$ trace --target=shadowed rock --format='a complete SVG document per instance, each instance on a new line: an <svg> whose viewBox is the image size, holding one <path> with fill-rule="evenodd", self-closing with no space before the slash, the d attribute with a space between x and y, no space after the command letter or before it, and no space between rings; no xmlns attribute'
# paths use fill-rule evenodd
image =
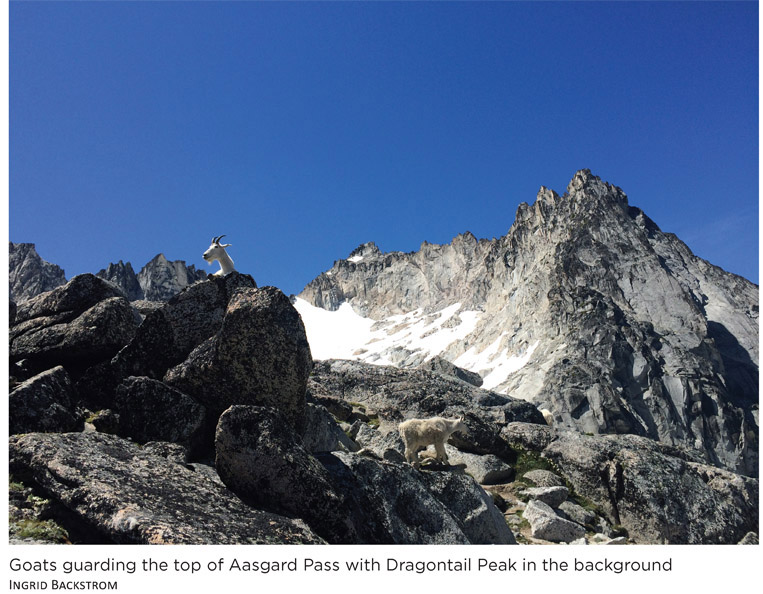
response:
<svg viewBox="0 0 763 594"><path fill-rule="evenodd" d="M217 427L215 441L216 459L215 463L219 476L230 489L253 506L303 518L316 532L332 543L355 543L357 537L342 495L334 489L328 474L321 464L306 451L300 439L283 415L272 409L252 406L233 406L220 417Z"/></svg>
<svg viewBox="0 0 763 594"><path fill-rule="evenodd" d="M60 366L44 372L18 385L9 395L9 434L16 434L34 432L57 432L80 431L83 426L83 416L75 407L71 382L64 368Z"/></svg>

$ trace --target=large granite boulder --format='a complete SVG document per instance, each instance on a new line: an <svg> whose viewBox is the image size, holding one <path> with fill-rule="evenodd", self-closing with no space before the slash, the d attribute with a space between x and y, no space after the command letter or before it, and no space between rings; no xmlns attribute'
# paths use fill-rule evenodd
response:
<svg viewBox="0 0 763 594"><path fill-rule="evenodd" d="M219 332L192 351L185 361L167 372L163 381L202 402L212 412L221 413L232 405L261 405L276 407L298 431L304 427L307 383L312 365L312 359L301 318L286 296L278 288L266 287L238 291L230 300Z"/></svg>
<svg viewBox="0 0 763 594"><path fill-rule="evenodd" d="M545 448L543 456L551 459L574 487L576 492L604 508L615 522L625 527L632 538L641 542L679 544L714 544L737 543L748 531L758 531L758 480L694 461L694 454L638 436L587 436L572 432L562 432L559 437Z"/></svg>
<svg viewBox="0 0 763 594"><path fill-rule="evenodd" d="M522 516L530 523L532 536L546 541L570 543L585 536L585 528L575 522L565 519L558 515L551 507L539 500L531 500L527 505Z"/></svg>
<svg viewBox="0 0 763 594"><path fill-rule="evenodd" d="M80 431L83 426L83 415L76 407L70 379L64 367L58 366L33 377L17 386L9 395L9 434L17 434L35 432L59 432Z"/></svg>
<svg viewBox="0 0 763 594"><path fill-rule="evenodd" d="M306 423L301 437L305 449L311 453L337 451L357 451L359 447L341 428L325 407L312 403L306 403Z"/></svg>
<svg viewBox="0 0 763 594"><path fill-rule="evenodd" d="M358 542L368 544L486 544L495 543L508 544L514 542L512 534L492 501L470 476L448 472L419 472L406 464L392 463L357 454L336 452L317 456L328 471L337 490L345 495L359 538Z"/></svg>
<svg viewBox="0 0 763 594"><path fill-rule="evenodd" d="M62 523L73 523L88 530L90 542L125 544L298 544L324 542L301 521L250 508L230 491L201 473L143 449L117 436L85 432L61 434L31 434L11 437L9 448L10 470L17 479L32 487L63 508Z"/></svg>
<svg viewBox="0 0 763 594"><path fill-rule="evenodd" d="M300 438L281 413L271 408L250 406L232 406L219 418L215 437L216 469L223 482L242 499L255 507L284 513L292 517L301 517L319 534L331 543L356 543L356 533L343 497L334 487L327 471L303 446Z"/></svg>
<svg viewBox="0 0 763 594"><path fill-rule="evenodd" d="M206 408L192 398L167 385L147 377L128 377L117 387L114 406L119 415L119 434L131 438L140 443L155 441L173 442L187 447L192 450L197 450L205 445L203 441L204 437L209 437L209 449L211 449L211 435L206 435L204 430L207 424Z"/></svg>
<svg viewBox="0 0 763 594"><path fill-rule="evenodd" d="M235 272L223 277L212 276L206 281L202 281L187 287L168 301L163 307L148 314L133 341L119 353L112 364L118 370L120 377L135 376L146 376L161 380L169 368L182 362L193 349L219 331L230 299L237 290L257 287L251 276Z"/></svg>
<svg viewBox="0 0 763 594"><path fill-rule="evenodd" d="M235 272L225 277L213 277L187 287L163 305L145 310L145 318L131 341L110 360L93 366L76 382L76 388L83 401L91 408L107 408L112 406L116 388L125 378L132 376L143 376L161 380L169 368L182 362L194 348L219 331L230 297L239 289L257 287L251 276Z"/></svg>
<svg viewBox="0 0 763 594"><path fill-rule="evenodd" d="M111 358L134 337L140 321L140 317L119 290L109 283L90 274L84 274L75 277L65 285L33 298L18 308L15 323L10 330L10 359L12 363L23 360L28 368L40 371L62 364L70 374L78 375L93 365Z"/></svg>

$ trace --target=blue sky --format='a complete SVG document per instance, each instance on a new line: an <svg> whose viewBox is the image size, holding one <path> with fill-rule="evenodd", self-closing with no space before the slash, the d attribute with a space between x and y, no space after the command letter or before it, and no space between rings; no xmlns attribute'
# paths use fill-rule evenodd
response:
<svg viewBox="0 0 763 594"><path fill-rule="evenodd" d="M138 269L159 252L212 272L200 257L213 235L225 234L238 269L292 294L310 281L361 243L374 240L383 251L414 251L424 241L443 244L467 229L479 237L500 237L510 229L519 202L533 202L541 184L562 193L576 170L586 168L619 187L665 231L676 233L701 257L758 283L758 2L507 3L13 2L9 10L10 241L35 243L42 257L63 267L68 277L98 270L122 258Z"/></svg>

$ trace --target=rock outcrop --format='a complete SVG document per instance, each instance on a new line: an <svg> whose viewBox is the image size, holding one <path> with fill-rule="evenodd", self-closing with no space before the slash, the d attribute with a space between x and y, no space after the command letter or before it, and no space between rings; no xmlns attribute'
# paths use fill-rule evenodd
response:
<svg viewBox="0 0 763 594"><path fill-rule="evenodd" d="M10 330L10 359L12 365L23 360L27 370L40 371L62 364L70 374L78 375L92 365L108 360L135 335L140 319L127 300L116 287L90 274L83 274L75 277L65 285L30 299L18 308L15 321Z"/></svg>
<svg viewBox="0 0 763 594"><path fill-rule="evenodd" d="M323 542L303 522L251 508L228 490L203 475L164 457L142 451L138 446L115 436L96 433L69 433L65 434L32 434L10 437L10 471L19 479L32 484L67 511L64 522L76 524L81 532L86 528L90 542L122 544L271 544L282 543L303 544Z"/></svg>

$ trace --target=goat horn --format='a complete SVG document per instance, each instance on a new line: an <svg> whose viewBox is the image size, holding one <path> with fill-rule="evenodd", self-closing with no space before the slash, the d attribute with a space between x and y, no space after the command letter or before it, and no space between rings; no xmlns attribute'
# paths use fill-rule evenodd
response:
<svg viewBox="0 0 763 594"><path fill-rule="evenodd" d="M226 235L220 235L220 236L213 238L212 242L216 244L219 244L220 240Z"/></svg>

